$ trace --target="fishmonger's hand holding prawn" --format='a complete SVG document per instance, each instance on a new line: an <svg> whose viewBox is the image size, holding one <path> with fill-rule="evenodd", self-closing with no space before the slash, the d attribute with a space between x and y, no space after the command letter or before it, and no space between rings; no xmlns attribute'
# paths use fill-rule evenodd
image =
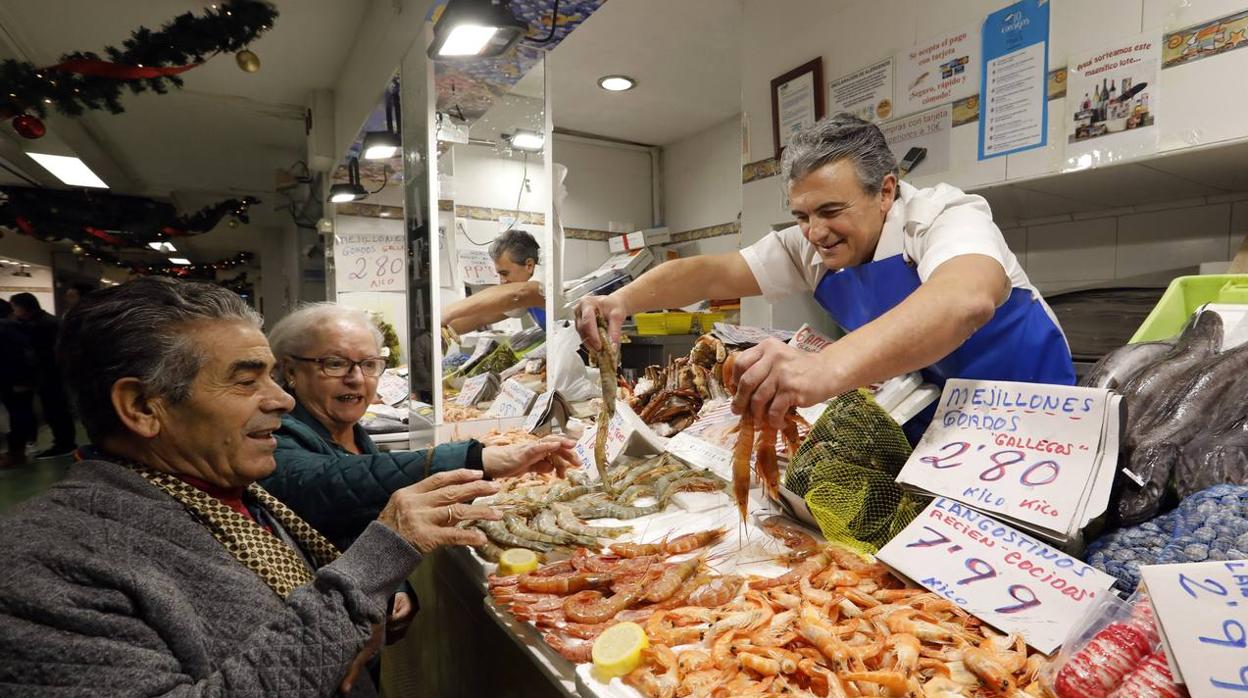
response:
<svg viewBox="0 0 1248 698"><path fill-rule="evenodd" d="M757 426L779 427L791 407L811 405L851 389L919 370L926 381L942 386L949 377L1074 384L1074 373L1068 346L1056 320L1006 244L986 201L943 183L923 190L899 181L896 160L877 126L847 114L836 114L796 135L784 152L781 168L796 226L769 234L740 252L686 258L663 263L609 296L585 298L578 307L578 329L588 348L600 349L596 318L605 318L611 343L618 341L623 318L638 312L680 307L705 299L763 296L772 303L792 294L809 293L848 334L818 354L806 353L773 340L736 355L732 373L737 383L733 411L750 411ZM923 434L935 405L905 425L912 443Z"/></svg>

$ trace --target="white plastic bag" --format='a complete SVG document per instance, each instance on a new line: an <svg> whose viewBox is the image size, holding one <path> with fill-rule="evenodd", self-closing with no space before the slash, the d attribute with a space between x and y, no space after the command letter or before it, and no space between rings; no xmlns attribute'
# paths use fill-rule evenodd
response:
<svg viewBox="0 0 1248 698"><path fill-rule="evenodd" d="M600 396L600 387L597 381L591 380L587 366L577 353L582 341L573 323L561 320L552 328L547 344L547 356L548 376L553 378L550 386L559 392L570 402L581 402Z"/></svg>

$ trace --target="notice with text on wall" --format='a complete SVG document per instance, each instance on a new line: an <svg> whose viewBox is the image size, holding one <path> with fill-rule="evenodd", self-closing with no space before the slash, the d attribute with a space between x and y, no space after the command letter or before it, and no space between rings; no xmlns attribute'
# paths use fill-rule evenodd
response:
<svg viewBox="0 0 1248 698"><path fill-rule="evenodd" d="M947 381L931 423L896 480L903 485L960 502L1059 544L1074 539L1087 522L1106 510L1117 455L1120 397L1106 390L1047 384L954 379Z"/></svg>
<svg viewBox="0 0 1248 698"><path fill-rule="evenodd" d="M1105 594L1109 594L1115 578L980 512L945 498L937 498L910 524L878 552L877 558L922 586L953 601L957 605L1006 633L1019 633L1029 645L1048 655L1064 641L1073 624Z"/></svg>
<svg viewBox="0 0 1248 698"><path fill-rule="evenodd" d="M391 228L376 226L353 232L335 232L334 239L335 274L335 288L338 293L354 291L406 291L406 265L407 259L406 236L400 224Z"/></svg>
<svg viewBox="0 0 1248 698"><path fill-rule="evenodd" d="M1149 595L1172 669L1176 681L1184 684L1193 698L1212 698L1216 696L1242 696L1248 689L1248 661L1245 657L1245 649L1248 645L1248 560L1232 560L1179 564L1143 566L1139 571Z"/></svg>

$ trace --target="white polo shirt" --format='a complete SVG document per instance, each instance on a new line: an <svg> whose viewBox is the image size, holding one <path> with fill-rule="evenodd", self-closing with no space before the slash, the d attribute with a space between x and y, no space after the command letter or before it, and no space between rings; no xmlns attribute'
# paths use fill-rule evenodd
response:
<svg viewBox="0 0 1248 698"><path fill-rule="evenodd" d="M942 183L930 188L920 189L901 181L897 198L887 214L873 260L879 261L901 254L915 263L920 281L925 283L937 267L955 257L968 254L984 255L1000 263L1014 288L1028 289L1059 327L1056 317L1028 278L993 221L989 205L983 198ZM812 294L828 270L823 264L817 249L803 235L798 225L768 235L740 251L768 302L774 302L792 294Z"/></svg>

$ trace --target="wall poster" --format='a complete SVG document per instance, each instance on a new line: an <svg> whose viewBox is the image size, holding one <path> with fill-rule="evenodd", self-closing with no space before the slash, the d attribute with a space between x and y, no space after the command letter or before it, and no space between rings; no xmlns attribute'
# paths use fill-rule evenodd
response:
<svg viewBox="0 0 1248 698"><path fill-rule="evenodd" d="M1069 66L1066 137L1067 170L1076 170L1156 152L1158 142L1157 116L1159 97L1160 41L1153 35L1145 34L1111 44L1099 50L1072 57Z"/></svg>
<svg viewBox="0 0 1248 698"><path fill-rule="evenodd" d="M952 108L950 104L945 104L936 108L889 122L880 126L890 148L897 160L901 161L911 147L922 147L927 149L926 157L915 168L921 176L944 172L950 168L952 116Z"/></svg>
<svg viewBox="0 0 1248 698"><path fill-rule="evenodd" d="M1044 146L1047 141L1048 112L1046 94L1048 68L1049 0L1023 0L987 16L983 28L983 53L979 129L979 160Z"/></svg>
<svg viewBox="0 0 1248 698"><path fill-rule="evenodd" d="M847 112L872 123L889 119L893 114L893 85L894 67L891 57L829 81L829 113Z"/></svg>
<svg viewBox="0 0 1248 698"><path fill-rule="evenodd" d="M981 53L979 32L981 27L977 23L953 32L932 38L896 55L896 101L894 114L900 116L909 114L974 95L979 89Z"/></svg>

